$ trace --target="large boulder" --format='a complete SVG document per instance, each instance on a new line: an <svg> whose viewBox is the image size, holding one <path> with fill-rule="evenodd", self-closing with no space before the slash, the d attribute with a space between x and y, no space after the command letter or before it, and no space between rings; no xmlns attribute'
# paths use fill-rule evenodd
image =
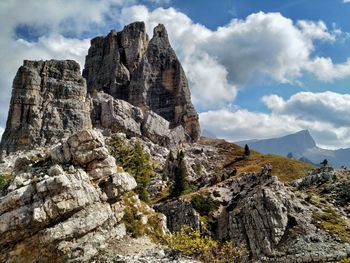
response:
<svg viewBox="0 0 350 263"><path fill-rule="evenodd" d="M143 111L146 110L152 111L164 118L170 123L170 129L181 125L188 135L187 139L191 141L198 140L200 133L200 128L197 114L191 101L191 96L186 77L180 62L170 44L166 30L163 25L158 25L154 30L153 38L148 42L148 37L145 30L145 26L143 22L137 22L127 26L120 32L112 31L105 37L98 37L93 39L86 60L83 75L87 80L88 91L93 94L97 91L103 91L111 95L115 98L125 100L134 105L140 107Z"/></svg>
<svg viewBox="0 0 350 263"><path fill-rule="evenodd" d="M102 92L98 92L92 96L93 108L91 115L92 117L93 125L102 129L108 129L114 131L119 131L124 132L128 137L139 136L146 138L159 145L173 148L182 143L187 141L185 129L181 125L173 128L171 127L171 123L159 115L154 112L147 110L142 111L140 108L120 99L113 98L112 96Z"/></svg>
<svg viewBox="0 0 350 263"><path fill-rule="evenodd" d="M62 138L70 135L77 131L84 129L91 128L90 113L90 101L86 99L87 91L85 82L80 73L80 68L77 62L70 60L56 61L58 60L40 61L31 61L25 60L23 65L19 69L13 82L13 86L12 95L6 128L2 137L0 148L7 152L12 152L25 149L32 149L33 146L41 146L57 142Z"/></svg>
<svg viewBox="0 0 350 263"><path fill-rule="evenodd" d="M176 232L180 231L183 226L188 226L192 229L199 229L201 224L199 215L193 208L191 202L179 199L180 200L170 201L163 204L155 205L154 208L157 211L165 215L167 219L167 228L172 232Z"/></svg>

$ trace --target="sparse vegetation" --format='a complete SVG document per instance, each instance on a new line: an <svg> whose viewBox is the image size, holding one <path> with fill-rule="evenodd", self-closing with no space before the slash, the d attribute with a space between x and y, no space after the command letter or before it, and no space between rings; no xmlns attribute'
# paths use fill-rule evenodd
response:
<svg viewBox="0 0 350 263"><path fill-rule="evenodd" d="M188 226L184 226L180 231L173 234L169 234L164 238L165 244L171 248L180 252L184 255L196 258L204 262L217 263L228 263L241 262L243 257L246 253L246 250L244 246L238 247L234 247L231 242L226 242L222 244L219 243L208 236L202 237L199 230L190 230Z"/></svg>
<svg viewBox="0 0 350 263"><path fill-rule="evenodd" d="M134 193L131 192L125 195L123 200L125 205L124 214L122 221L124 222L127 232L134 238L142 236L146 234L155 239L156 241L161 235L161 231L159 221L158 213L152 212L146 209L146 204L142 202L138 204L136 204L133 198ZM147 217L147 223L143 222L143 217Z"/></svg>
<svg viewBox="0 0 350 263"><path fill-rule="evenodd" d="M183 151L179 151L177 155L177 165L175 168L175 172L174 170L175 175L173 187L171 189L171 196L173 197L177 197L185 193L190 189L187 177L188 177L188 174L186 166L184 159L185 155Z"/></svg>
<svg viewBox="0 0 350 263"><path fill-rule="evenodd" d="M0 188L6 185L7 182L13 179L13 177L14 177L12 173L8 172L3 172L5 171L1 172L0 173Z"/></svg>
<svg viewBox="0 0 350 263"><path fill-rule="evenodd" d="M193 207L199 214L203 216L207 216L213 211L218 208L219 204L218 202L213 200L214 199L209 196L207 197L200 195L194 195L193 197L192 195L191 203Z"/></svg>
<svg viewBox="0 0 350 263"><path fill-rule="evenodd" d="M250 154L250 149L248 145L246 144L245 143L244 154L244 155L248 157Z"/></svg>
<svg viewBox="0 0 350 263"><path fill-rule="evenodd" d="M267 163L271 164L273 167L271 175L279 177L282 182L291 182L306 175L311 170L316 168L314 165L293 159L291 159L277 155L269 154L262 154L252 150L251 149L249 158L242 158L242 154L244 150L241 146L228 142L224 140L214 139L202 138L200 143L217 148L219 158L215 160L217 166L222 170L223 168L228 169L237 168L237 175L238 175L244 172L260 172L263 165Z"/></svg>
<svg viewBox="0 0 350 263"><path fill-rule="evenodd" d="M312 216L313 218L314 223L319 227L323 229L328 231L334 235L337 235L341 240L345 241L349 241L350 239L350 232L346 223L341 217L341 215L332 208L328 206L325 206L323 210L324 211L314 211Z"/></svg>
<svg viewBox="0 0 350 263"><path fill-rule="evenodd" d="M152 175L153 170L150 161L150 156L145 152L141 143L139 140L137 140L134 147L130 147L125 144L123 139L119 137L114 136L110 143L110 151L112 155L116 160L116 164L123 167L125 171L133 175L138 185L136 191L139 195L141 200L148 201L149 197L149 194L147 190L147 186L149 182Z"/></svg>

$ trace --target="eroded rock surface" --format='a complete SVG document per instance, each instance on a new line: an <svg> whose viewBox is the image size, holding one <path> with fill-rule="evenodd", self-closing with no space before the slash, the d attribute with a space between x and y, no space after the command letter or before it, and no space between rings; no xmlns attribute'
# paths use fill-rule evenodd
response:
<svg viewBox="0 0 350 263"><path fill-rule="evenodd" d="M127 26L120 32L112 31L105 37L98 37L93 39L87 56L83 75L87 80L88 89L91 94L97 91L103 91L111 95L115 98L125 100L134 105L139 107L143 110L149 110L154 112L170 122L171 128L179 126L183 126L188 136L188 139L194 141L198 139L200 134L198 115L193 107L186 77L181 65L176 55L169 42L166 30L163 25L158 25L154 30L153 38L149 41L145 30L145 26L143 22L137 22Z"/></svg>
<svg viewBox="0 0 350 263"><path fill-rule="evenodd" d="M186 225L193 229L200 229L200 220L199 215L193 208L189 201L179 200L174 200L176 201L171 201L163 204L154 206L154 209L164 214L167 218L167 225L168 229L172 232L176 232L180 231L182 227Z"/></svg>
<svg viewBox="0 0 350 263"><path fill-rule="evenodd" d="M2 237L0 241L1 251L0 262L86 262L100 251L107 243L110 239L118 240L126 235L126 228L122 221L125 206L124 195L136 187L136 181L129 173L117 173L114 157L110 156L104 142L103 136L99 132L91 130L85 130L72 136L55 147L45 155L18 159L15 166L16 172L15 177L5 188L0 199L0 233ZM22 177L27 180L15 180ZM34 161L40 157L40 161ZM136 195L133 199L138 200Z"/></svg>
<svg viewBox="0 0 350 263"><path fill-rule="evenodd" d="M93 106L92 117L93 125L102 129L108 129L114 131L122 131L129 137L133 136L144 137L159 145L173 148L182 143L187 141L185 130L181 125L171 129L171 124L165 119L159 115L151 111L147 110L142 111L140 108L120 99L116 99L109 95L102 92L99 92L92 96Z"/></svg>
<svg viewBox="0 0 350 263"><path fill-rule="evenodd" d="M338 223L337 227L343 226L346 233L346 221L335 207L331 208L330 204L319 205L306 201L301 193L295 194L275 177L270 175L271 165L266 165L260 174L252 173L243 174L237 178L233 178L210 188L211 197L222 204L215 215L218 225L216 232L218 238L222 240L231 240L237 246L245 244L253 260L259 260L263 262L336 262L348 256L350 245L349 240L344 233L328 230L323 228L319 218L332 211L332 216Z"/></svg>
<svg viewBox="0 0 350 263"><path fill-rule="evenodd" d="M90 102L86 98L87 93L85 81L80 74L80 68L78 63L71 60L57 61L58 60L40 61L31 61L25 60L23 65L19 69L13 82L12 96L6 128L2 137L0 148L7 152L12 152L25 149L31 149L35 146L41 146L56 142L60 139L83 129L91 128L90 113Z"/></svg>

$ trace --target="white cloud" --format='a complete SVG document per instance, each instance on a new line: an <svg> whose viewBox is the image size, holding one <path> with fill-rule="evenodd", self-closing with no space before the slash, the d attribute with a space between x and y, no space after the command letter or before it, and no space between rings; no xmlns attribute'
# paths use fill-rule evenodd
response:
<svg viewBox="0 0 350 263"><path fill-rule="evenodd" d="M343 0L344 3L349 3L350 1L350 0Z"/></svg>
<svg viewBox="0 0 350 263"><path fill-rule="evenodd" d="M350 94L342 94L328 91L320 93L304 92L297 93L286 100L276 95L264 96L262 100L271 111L276 114L291 115L295 116L295 118L310 121L320 121L329 123L336 127L350 127Z"/></svg>
<svg viewBox="0 0 350 263"><path fill-rule="evenodd" d="M261 99L271 111L271 113L264 113L252 112L241 109L233 111L226 109L205 112L200 114L200 119L202 128L210 131L220 137L233 141L258 138L268 138L281 136L299 131L303 129L309 129L314 136L319 145L326 148L350 147L350 94L341 94L327 91L321 93L301 92L296 94L286 100L276 95L265 96Z"/></svg>
<svg viewBox="0 0 350 263"><path fill-rule="evenodd" d="M327 27L323 21L319 21L317 22L311 21L301 20L297 22L297 25L301 30L303 34L304 35L311 39L318 39L328 41L334 41L337 39L336 38L335 34L329 32L327 28Z"/></svg>
<svg viewBox="0 0 350 263"><path fill-rule="evenodd" d="M200 113L200 120L202 129L206 129L216 135L217 137L226 139L230 141L237 141L249 139L260 139L278 137L293 133L305 129L309 129L320 147L332 149L343 147L350 147L350 130L346 127L336 127L329 123L320 121L315 121L299 119L294 116L253 112L246 110L231 111L227 109L222 109L215 111L211 111Z"/></svg>
<svg viewBox="0 0 350 263"><path fill-rule="evenodd" d="M98 25L102 26L107 15L111 15L110 13L112 4L118 5L123 4L124 0L98 1L100 0L66 0L48 1L44 0L28 1L13 0L11 1L0 1L0 21L1 25L0 30L0 65L1 69L0 78L0 124L5 124L8 110L8 105L11 94L12 81L18 68L24 59L73 59L78 61L83 67L86 53L89 46L89 39L68 38L62 36L64 34L79 36L82 32L91 30ZM16 36L16 30L18 26L26 26L33 32L40 29L44 32L36 32L43 34L36 42L29 42Z"/></svg>
<svg viewBox="0 0 350 263"><path fill-rule="evenodd" d="M311 57L314 50L314 40L335 42L337 33L329 30L323 21L309 21L301 20L296 23L278 13L265 13L261 12L249 15L246 19L234 19L228 24L213 31L201 25L195 23L184 14L172 8L165 9L161 8L150 11L145 6L133 6L122 9L120 16L121 23L126 24L136 20L142 20L146 22L148 33L152 36L152 28L161 22L167 27L171 42L182 62L191 84L192 92L196 102L201 102L201 108L211 109L220 107L224 104L233 100L238 91L250 83L268 83L272 80L283 83L299 83L298 78L302 76L305 71L312 73L321 81L331 81L350 76L350 63L334 64L330 58L320 57Z"/></svg>
<svg viewBox="0 0 350 263"><path fill-rule="evenodd" d="M334 64L331 58L317 57L311 61L307 62L306 69L311 72L315 74L317 77L319 79L326 82L331 82L338 79L342 79L346 78L350 76L350 58L347 59L347 61L341 64Z"/></svg>

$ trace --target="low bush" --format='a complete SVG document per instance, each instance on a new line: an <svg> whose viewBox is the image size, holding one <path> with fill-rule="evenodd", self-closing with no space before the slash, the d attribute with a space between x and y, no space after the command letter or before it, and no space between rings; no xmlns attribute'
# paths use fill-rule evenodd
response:
<svg viewBox="0 0 350 263"><path fill-rule="evenodd" d="M190 230L188 226L184 226L180 231L173 234L166 235L164 244L184 255L195 258L204 262L217 263L228 263L241 262L244 255L246 254L246 250L244 246L238 247L234 247L231 242L226 242L222 244L219 243L208 236L202 237L199 230Z"/></svg>
<svg viewBox="0 0 350 263"><path fill-rule="evenodd" d="M217 209L219 205L219 203L209 196L207 197L200 195L194 195L191 200L191 203L193 207L199 214L203 216L207 216L213 211Z"/></svg>
<svg viewBox="0 0 350 263"><path fill-rule="evenodd" d="M148 201L149 197L149 194L147 190L147 185L149 184L153 171L151 163L149 154L146 153L140 141L137 141L134 147L131 147L125 144L124 140L120 137L114 136L109 143L109 146L111 154L116 160L117 166L122 166L125 171L133 175L138 185L136 191L139 195L141 200Z"/></svg>

